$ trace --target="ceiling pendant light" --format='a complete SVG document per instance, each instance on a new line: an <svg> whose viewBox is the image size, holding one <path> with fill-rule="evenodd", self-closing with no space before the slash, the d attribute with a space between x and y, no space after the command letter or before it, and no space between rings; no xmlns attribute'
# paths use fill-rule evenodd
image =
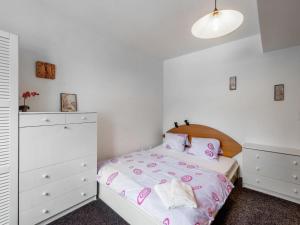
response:
<svg viewBox="0 0 300 225"><path fill-rule="evenodd" d="M243 14L241 12L234 10L219 10L217 9L216 0L215 1L215 7L214 11L204 16L194 23L191 30L193 35L198 38L204 39L208 39L220 37L228 34L240 27L243 22L244 18Z"/></svg>

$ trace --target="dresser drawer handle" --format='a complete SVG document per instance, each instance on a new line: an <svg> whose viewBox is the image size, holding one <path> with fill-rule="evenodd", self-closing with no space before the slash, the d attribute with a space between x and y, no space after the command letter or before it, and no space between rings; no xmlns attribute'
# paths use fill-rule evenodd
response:
<svg viewBox="0 0 300 225"><path fill-rule="evenodd" d="M256 156L256 159L259 159L260 157L260 155L258 153Z"/></svg>
<svg viewBox="0 0 300 225"><path fill-rule="evenodd" d="M44 214L48 214L49 212L49 210L45 209L43 209L42 212Z"/></svg>
<svg viewBox="0 0 300 225"><path fill-rule="evenodd" d="M83 167L87 167L87 164L86 163L82 163L81 166Z"/></svg>
<svg viewBox="0 0 300 225"><path fill-rule="evenodd" d="M256 183L260 183L260 180L258 179L256 179Z"/></svg>
<svg viewBox="0 0 300 225"><path fill-rule="evenodd" d="M81 182L86 182L88 180L85 178L80 179L83 181Z"/></svg>
<svg viewBox="0 0 300 225"><path fill-rule="evenodd" d="M51 194L48 192L43 192L42 195L45 196L49 196Z"/></svg>
<svg viewBox="0 0 300 225"><path fill-rule="evenodd" d="M293 163L295 166L299 164L298 163L297 161L293 161Z"/></svg>
<svg viewBox="0 0 300 225"><path fill-rule="evenodd" d="M294 193L297 194L298 194L298 190L296 189L294 189Z"/></svg>
<svg viewBox="0 0 300 225"><path fill-rule="evenodd" d="M84 116L80 118L83 120L87 120L87 117Z"/></svg>
<svg viewBox="0 0 300 225"><path fill-rule="evenodd" d="M87 194L83 192L82 191L81 196L85 197Z"/></svg>
<svg viewBox="0 0 300 225"><path fill-rule="evenodd" d="M256 171L260 171L260 168L258 167L256 167Z"/></svg>
<svg viewBox="0 0 300 225"><path fill-rule="evenodd" d="M293 177L296 181L298 178L298 176L297 175L293 175Z"/></svg>
<svg viewBox="0 0 300 225"><path fill-rule="evenodd" d="M45 118L41 120L45 122L50 122L50 119L46 118Z"/></svg>
<svg viewBox="0 0 300 225"><path fill-rule="evenodd" d="M49 179L51 177L47 174L44 174L41 176L45 179Z"/></svg>

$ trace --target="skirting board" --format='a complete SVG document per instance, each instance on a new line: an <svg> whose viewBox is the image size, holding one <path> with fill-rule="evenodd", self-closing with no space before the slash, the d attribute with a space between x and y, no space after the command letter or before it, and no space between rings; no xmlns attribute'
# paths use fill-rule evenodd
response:
<svg viewBox="0 0 300 225"><path fill-rule="evenodd" d="M70 208L46 220L41 222L42 223L38 223L38 225L45 225L50 223L60 218L69 213L70 213L75 210L91 202L96 200L97 199L96 196L94 196L90 198Z"/></svg>
<svg viewBox="0 0 300 225"><path fill-rule="evenodd" d="M288 196L278 193L273 191L267 190L253 186L249 184L243 183L243 187L246 188L259 192L269 195L283 199L289 201L299 204L300 204L300 199L298 200L294 198L292 198Z"/></svg>

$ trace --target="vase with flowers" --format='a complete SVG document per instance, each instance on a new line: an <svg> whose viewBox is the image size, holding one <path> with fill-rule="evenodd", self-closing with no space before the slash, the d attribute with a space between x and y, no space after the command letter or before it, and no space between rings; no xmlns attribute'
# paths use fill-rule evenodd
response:
<svg viewBox="0 0 300 225"><path fill-rule="evenodd" d="M39 95L39 93L35 91L29 92L31 91L25 91L22 95L23 101L23 105L19 106L19 110L23 112L27 112L30 108L27 104L26 106L26 100L30 98L30 97L34 97Z"/></svg>

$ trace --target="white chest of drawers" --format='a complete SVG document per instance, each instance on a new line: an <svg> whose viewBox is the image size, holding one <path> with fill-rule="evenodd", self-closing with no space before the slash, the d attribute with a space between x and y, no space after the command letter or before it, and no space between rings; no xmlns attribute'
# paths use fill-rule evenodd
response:
<svg viewBox="0 0 300 225"><path fill-rule="evenodd" d="M243 186L255 190L291 201L298 203L300 203L300 150L296 149L274 147L251 144L245 144L243 147L243 168L244 172L243 179Z"/></svg>
<svg viewBox="0 0 300 225"><path fill-rule="evenodd" d="M81 205L95 199L96 194L97 154L97 113L20 113L19 134L19 153L20 157L19 168L19 225L45 224L76 208Z"/></svg>

